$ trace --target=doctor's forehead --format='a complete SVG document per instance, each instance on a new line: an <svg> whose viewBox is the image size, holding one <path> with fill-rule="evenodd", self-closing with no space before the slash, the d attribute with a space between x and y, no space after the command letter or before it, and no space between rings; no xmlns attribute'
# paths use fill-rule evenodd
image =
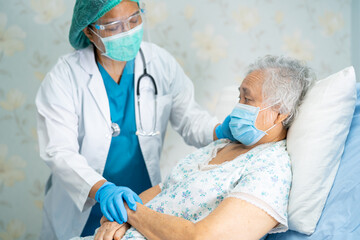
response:
<svg viewBox="0 0 360 240"><path fill-rule="evenodd" d="M129 0L123 0L100 18L99 20L116 19L126 19L139 10L138 5L137 3Z"/></svg>

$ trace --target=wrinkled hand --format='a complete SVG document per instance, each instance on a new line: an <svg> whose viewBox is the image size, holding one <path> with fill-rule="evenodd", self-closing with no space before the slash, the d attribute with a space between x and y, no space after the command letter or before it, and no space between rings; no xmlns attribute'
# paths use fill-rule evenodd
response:
<svg viewBox="0 0 360 240"><path fill-rule="evenodd" d="M104 217L102 217L100 222L101 224L100 228L98 229L94 238L94 240L119 240L123 237L126 232L130 227L131 226L127 223L120 224L116 222L111 222L107 219Z"/></svg>
<svg viewBox="0 0 360 240"><path fill-rule="evenodd" d="M127 222L127 213L124 204L125 202L131 210L136 211L136 202L142 203L142 202L138 195L130 189L126 187L119 187L112 183L106 182L100 187L95 196L95 200L100 203L100 207L103 214L110 222L113 222L114 220L120 224Z"/></svg>
<svg viewBox="0 0 360 240"><path fill-rule="evenodd" d="M229 125L231 119L229 114L223 122L223 123L216 127L215 132L218 139L221 139L226 138L231 140L232 141L236 141L236 140L232 134Z"/></svg>

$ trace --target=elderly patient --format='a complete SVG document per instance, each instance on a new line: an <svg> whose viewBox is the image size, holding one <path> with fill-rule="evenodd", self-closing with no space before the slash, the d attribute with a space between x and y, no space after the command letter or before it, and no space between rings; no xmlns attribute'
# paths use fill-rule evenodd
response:
<svg viewBox="0 0 360 240"><path fill-rule="evenodd" d="M314 78L312 71L297 60L283 57L265 56L250 66L248 72L239 89L240 93L239 102L226 120L230 122L227 128L224 124L221 130L230 140L220 139L180 160L162 184L152 187L140 195L145 205L137 203L137 211L127 209L128 217L128 223L122 225L102 219L102 225L97 231L95 239L162 239L259 239L267 233L281 232L288 230L287 215L288 196L291 184L291 162L286 149L286 138L287 130L290 126L306 93Z"/></svg>

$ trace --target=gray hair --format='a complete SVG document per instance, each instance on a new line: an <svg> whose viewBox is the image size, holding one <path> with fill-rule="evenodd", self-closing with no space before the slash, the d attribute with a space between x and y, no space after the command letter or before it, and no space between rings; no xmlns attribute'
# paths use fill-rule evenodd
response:
<svg viewBox="0 0 360 240"><path fill-rule="evenodd" d="M304 63L290 57L266 55L265 57L260 58L254 63L249 66L247 75L254 71L261 70L265 75L265 79L262 88L263 101L281 114L290 114L283 122L283 126L288 129L291 125L298 112L298 109L302 102L306 93L316 78L314 73L311 68L307 67Z"/></svg>

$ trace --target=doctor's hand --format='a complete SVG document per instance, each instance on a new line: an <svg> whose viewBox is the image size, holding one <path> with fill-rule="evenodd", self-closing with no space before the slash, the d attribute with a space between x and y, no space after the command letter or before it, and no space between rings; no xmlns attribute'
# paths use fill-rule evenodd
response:
<svg viewBox="0 0 360 240"><path fill-rule="evenodd" d="M236 140L233 136L230 130L229 124L231 119L229 115L228 115L225 119L222 124L218 125L215 130L216 135L218 139L222 139L225 138L230 139L232 141L236 141Z"/></svg>
<svg viewBox="0 0 360 240"><path fill-rule="evenodd" d="M103 216L100 221L101 225L97 230L95 235L94 240L103 240L110 239L119 240L124 236L126 232L130 227L129 223L120 224L116 222L111 222Z"/></svg>
<svg viewBox="0 0 360 240"><path fill-rule="evenodd" d="M136 202L142 203L142 202L138 195L130 189L126 187L119 187L114 184L109 182L105 182L99 189L96 193L95 200L100 203L100 207L103 214L108 220L112 222L115 221L121 224L127 221L127 213L124 204L124 199L127 204L131 210L136 211Z"/></svg>

